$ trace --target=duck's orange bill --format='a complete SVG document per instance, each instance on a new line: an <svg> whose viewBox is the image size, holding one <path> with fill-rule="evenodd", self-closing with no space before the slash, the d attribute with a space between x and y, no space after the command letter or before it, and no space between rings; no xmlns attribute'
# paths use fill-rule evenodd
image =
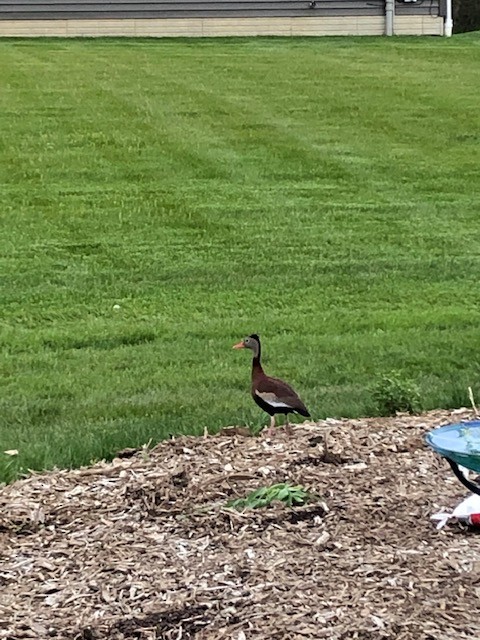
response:
<svg viewBox="0 0 480 640"><path fill-rule="evenodd" d="M238 349L245 348L245 346L243 342L243 341L237 344L233 345L233 349Z"/></svg>

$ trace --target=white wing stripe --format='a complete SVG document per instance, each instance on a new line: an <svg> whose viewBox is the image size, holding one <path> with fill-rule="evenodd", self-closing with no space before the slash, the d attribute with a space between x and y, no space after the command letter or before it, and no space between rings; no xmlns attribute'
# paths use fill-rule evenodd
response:
<svg viewBox="0 0 480 640"><path fill-rule="evenodd" d="M280 402L275 402L270 400L266 400L267 403L272 406L278 408L291 408L290 405L285 404Z"/></svg>

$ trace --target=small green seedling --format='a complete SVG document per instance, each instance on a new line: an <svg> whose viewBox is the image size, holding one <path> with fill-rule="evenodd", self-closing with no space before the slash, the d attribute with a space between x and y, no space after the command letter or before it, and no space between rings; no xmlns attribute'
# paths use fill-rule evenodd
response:
<svg viewBox="0 0 480 640"><path fill-rule="evenodd" d="M267 487L263 487L250 493L244 498L235 499L227 503L228 507L239 510L260 508L267 507L274 501L279 501L290 507L302 505L315 497L300 485L292 486L286 483L281 483Z"/></svg>

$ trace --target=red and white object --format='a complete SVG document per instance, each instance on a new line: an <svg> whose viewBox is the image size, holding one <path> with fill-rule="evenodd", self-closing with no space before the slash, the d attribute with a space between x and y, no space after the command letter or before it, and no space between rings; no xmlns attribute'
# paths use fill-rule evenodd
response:
<svg viewBox="0 0 480 640"><path fill-rule="evenodd" d="M480 527L480 495L472 494L461 502L451 513L441 512L432 515L431 519L437 522L437 529L441 529L450 519L454 518L474 526Z"/></svg>

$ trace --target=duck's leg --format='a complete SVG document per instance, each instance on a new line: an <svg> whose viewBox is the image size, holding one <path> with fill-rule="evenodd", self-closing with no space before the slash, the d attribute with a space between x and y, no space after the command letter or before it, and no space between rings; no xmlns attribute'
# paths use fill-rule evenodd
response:
<svg viewBox="0 0 480 640"><path fill-rule="evenodd" d="M276 424L275 415L274 413L271 417L270 424L269 428L266 431L266 435L271 436L275 435L275 430Z"/></svg>
<svg viewBox="0 0 480 640"><path fill-rule="evenodd" d="M293 430L291 425L289 422L288 413L286 414L285 427L285 431L288 436L294 435L293 434Z"/></svg>

